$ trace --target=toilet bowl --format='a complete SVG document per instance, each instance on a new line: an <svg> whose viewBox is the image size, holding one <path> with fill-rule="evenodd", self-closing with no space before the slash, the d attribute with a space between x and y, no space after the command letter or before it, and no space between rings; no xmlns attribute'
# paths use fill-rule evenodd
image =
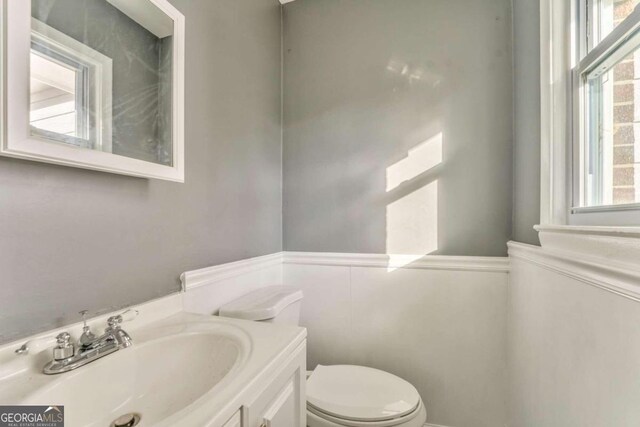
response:
<svg viewBox="0 0 640 427"><path fill-rule="evenodd" d="M337 365L327 366L319 365L307 377L307 427L422 427L426 421L426 409L418 392L412 384L388 372L368 367L352 365ZM266 322L298 324L302 291L293 287L281 286L273 286L256 290L221 307L219 316Z"/></svg>

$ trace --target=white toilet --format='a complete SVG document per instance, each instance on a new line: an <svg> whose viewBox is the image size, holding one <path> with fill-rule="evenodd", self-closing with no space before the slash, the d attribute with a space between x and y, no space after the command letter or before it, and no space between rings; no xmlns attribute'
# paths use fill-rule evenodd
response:
<svg viewBox="0 0 640 427"><path fill-rule="evenodd" d="M307 381L307 426L312 427L422 427L426 421L426 409L415 387L408 382L392 374L379 370L362 366L342 365L325 366L319 365L309 375ZM298 324L302 294L301 290L292 287L280 286L271 286L254 291L229 303L220 309L220 316L265 322Z"/></svg>

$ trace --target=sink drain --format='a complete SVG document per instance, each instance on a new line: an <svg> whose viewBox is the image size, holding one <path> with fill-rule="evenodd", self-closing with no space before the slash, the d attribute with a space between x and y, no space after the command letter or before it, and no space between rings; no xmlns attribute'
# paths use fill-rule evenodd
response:
<svg viewBox="0 0 640 427"><path fill-rule="evenodd" d="M119 417L112 422L110 427L132 427L137 426L141 419L141 417L138 413L129 413Z"/></svg>

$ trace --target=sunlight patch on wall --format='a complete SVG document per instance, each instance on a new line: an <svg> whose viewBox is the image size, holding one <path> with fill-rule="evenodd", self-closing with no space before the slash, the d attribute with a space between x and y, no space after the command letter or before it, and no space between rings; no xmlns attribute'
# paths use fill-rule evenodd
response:
<svg viewBox="0 0 640 427"><path fill-rule="evenodd" d="M409 64L404 61L396 59L391 59L386 66L386 70L392 74L405 79L409 84L420 83L425 83L433 88L438 87L442 81L442 74L438 71L438 67L436 63L430 61L429 63L422 65L413 65Z"/></svg>
<svg viewBox="0 0 640 427"><path fill-rule="evenodd" d="M386 252L389 256L389 264L388 271L392 271L408 264L438 249L438 181L436 180L388 205L386 209L387 230L386 241Z"/></svg>
<svg viewBox="0 0 640 427"><path fill-rule="evenodd" d="M407 157L388 167L386 171L386 191L388 192L394 189L403 183L416 177L441 163L443 158L442 150L443 140L442 132L421 143L409 151Z"/></svg>

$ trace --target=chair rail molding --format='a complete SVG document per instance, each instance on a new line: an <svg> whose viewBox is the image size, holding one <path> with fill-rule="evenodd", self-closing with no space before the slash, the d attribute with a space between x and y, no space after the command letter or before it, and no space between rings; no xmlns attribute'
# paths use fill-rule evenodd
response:
<svg viewBox="0 0 640 427"><path fill-rule="evenodd" d="M241 275L260 270L270 267L282 265L282 252L241 260L185 272L181 274L180 278L182 285L182 292L203 286Z"/></svg>
<svg viewBox="0 0 640 427"><path fill-rule="evenodd" d="M508 242L509 256L513 259L519 259L559 273L582 282L640 302L640 228L632 227L579 227L557 226L537 226L542 247L513 242Z"/></svg>
<svg viewBox="0 0 640 427"><path fill-rule="evenodd" d="M374 267L394 269L418 269L493 272L509 273L509 258L505 257L442 256L436 255L419 256L415 255L361 254L355 253L326 253L304 252L279 252L271 254L203 268L182 273L180 277L183 292L231 278L271 267L292 264L363 267Z"/></svg>
<svg viewBox="0 0 640 427"><path fill-rule="evenodd" d="M391 268L446 270L509 272L509 259L505 257L446 256L440 255L427 255L423 256L415 255L362 254L354 253L329 253L307 252L283 252L283 264L292 264L324 265L335 266L370 267Z"/></svg>

